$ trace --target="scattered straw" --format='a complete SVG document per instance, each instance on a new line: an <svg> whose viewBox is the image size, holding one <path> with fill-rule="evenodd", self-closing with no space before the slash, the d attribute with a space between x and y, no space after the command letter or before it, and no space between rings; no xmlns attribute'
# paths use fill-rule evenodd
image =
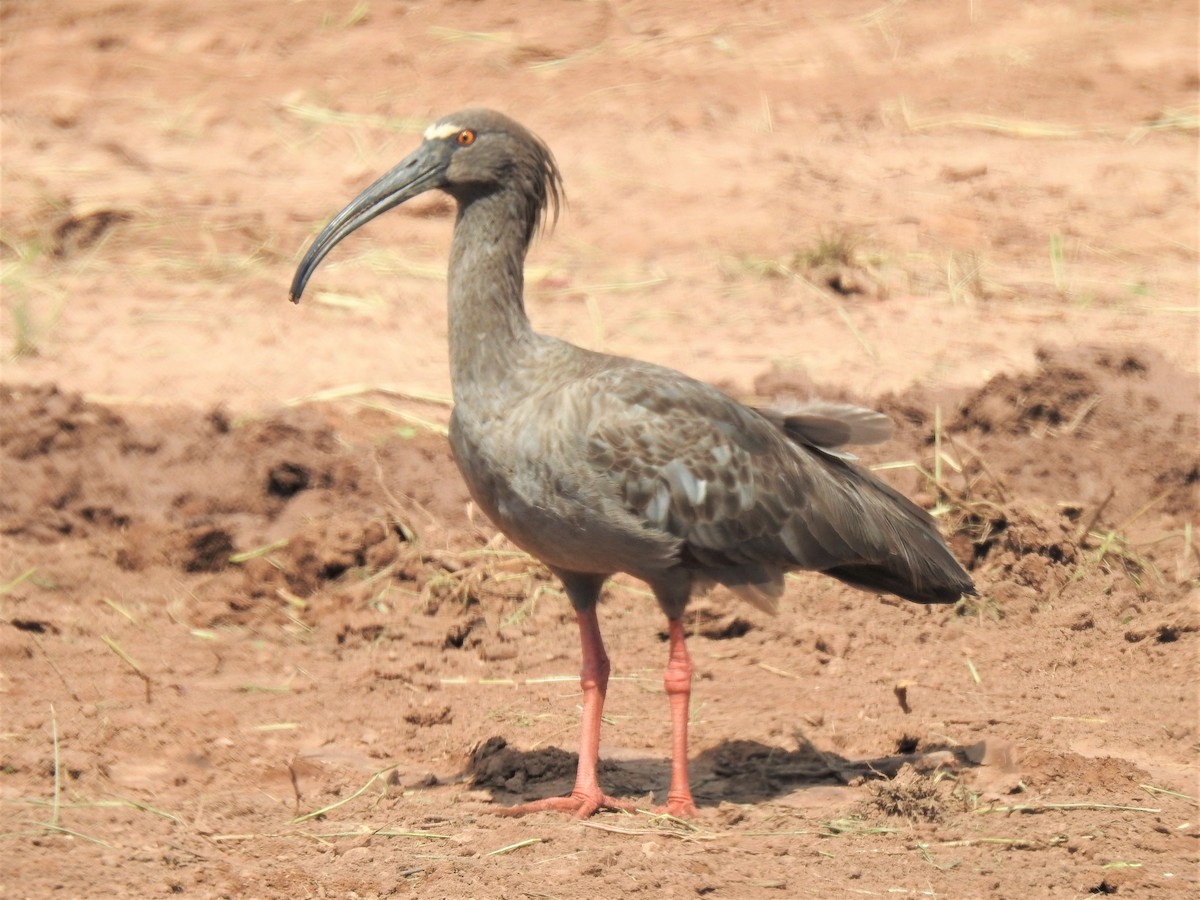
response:
<svg viewBox="0 0 1200 900"><path fill-rule="evenodd" d="M1195 797L1176 791L1147 784L1140 784L1139 787L1152 795L1162 795L1182 800L1194 806L1200 806L1200 801Z"/></svg>
<svg viewBox="0 0 1200 900"><path fill-rule="evenodd" d="M634 836L643 836L647 835L677 838L686 841L703 842L717 840L722 836L715 833L701 831L694 826L687 825L688 830L659 827L648 827L644 828L620 826L598 821L589 820L580 823L585 827L612 833ZM674 823L682 821L668 816L655 816L654 819L666 819Z"/></svg>
<svg viewBox="0 0 1200 900"><path fill-rule="evenodd" d="M284 407L356 398L369 394L381 394L398 398L449 407L453 405L452 397L444 394L391 384L378 384L352 383L318 391L311 394L288 399L283 402Z"/></svg>
<svg viewBox="0 0 1200 900"><path fill-rule="evenodd" d="M112 845L105 841L62 826L51 826L47 825L47 830L77 838L111 849L115 849Z"/></svg>
<svg viewBox="0 0 1200 900"><path fill-rule="evenodd" d="M18 586L25 581L33 577L36 572L36 567L31 567L8 582L0 586L0 597L10 593Z"/></svg>
<svg viewBox="0 0 1200 900"><path fill-rule="evenodd" d="M864 824L862 820L854 818L845 818L820 822L821 830L818 834L822 837L836 837L862 835L878 835L900 833L906 829L880 826L871 826Z"/></svg>
<svg viewBox="0 0 1200 900"><path fill-rule="evenodd" d="M130 623L136 623L135 617L126 609L115 601L106 596L101 598L101 602L108 606L116 612L125 617Z"/></svg>
<svg viewBox="0 0 1200 900"><path fill-rule="evenodd" d="M968 658L964 661L969 670L973 680L977 684L981 684L981 678L972 660Z"/></svg>
<svg viewBox="0 0 1200 900"><path fill-rule="evenodd" d="M1115 486L1111 486L1103 499L1096 507L1090 516L1077 532L1074 541L1076 544L1085 545L1086 538L1096 525L1104 511L1115 496Z"/></svg>
<svg viewBox="0 0 1200 900"><path fill-rule="evenodd" d="M151 703L152 680L137 662L133 660L115 640L106 635L100 635L101 639L121 660L127 664L144 683L146 703Z"/></svg>
<svg viewBox="0 0 1200 900"><path fill-rule="evenodd" d="M1144 807L1086 802L1064 803L1021 804L1009 806L992 805L975 809L976 813L1014 813L1037 814L1048 811L1063 811L1082 810L1105 811L1122 811L1148 813L1161 813L1162 809Z"/></svg>
<svg viewBox="0 0 1200 900"><path fill-rule="evenodd" d="M38 635L30 633L30 636L44 657L47 663L59 678L65 688L75 702L81 702L80 697L67 680L65 675L57 665L53 658L48 652Z"/></svg>
<svg viewBox="0 0 1200 900"><path fill-rule="evenodd" d="M527 839L490 851L484 855L488 857L507 854L522 848L544 842L545 838L535 837Z"/></svg>
<svg viewBox="0 0 1200 900"><path fill-rule="evenodd" d="M758 662L758 667L773 674L795 680L803 680L799 675L776 667L768 663Z"/></svg>
<svg viewBox="0 0 1200 900"><path fill-rule="evenodd" d="M959 130L983 130L1020 138L1057 139L1068 139L1096 135L1107 135L1110 129L1088 129L1055 123L1010 119L974 114L919 117L913 114L906 100L901 100L900 107L905 126L912 131L923 131L948 129Z"/></svg>
<svg viewBox="0 0 1200 900"><path fill-rule="evenodd" d="M324 832L308 835L312 837L327 839L341 839L368 836L372 838L377 837L395 837L436 840L449 840L453 836L439 833L419 831L390 830L385 827L379 829L363 831Z"/></svg>
<svg viewBox="0 0 1200 900"><path fill-rule="evenodd" d="M513 43L513 39L510 34L499 32L489 32L465 30L442 26L432 26L429 30L430 34L447 43L471 42L488 43L507 45Z"/></svg>
<svg viewBox="0 0 1200 900"><path fill-rule="evenodd" d="M52 737L54 790L52 807L50 819L47 825L52 828L58 828L60 817L61 775L56 713L54 704L50 703L50 709Z"/></svg>
<svg viewBox="0 0 1200 900"><path fill-rule="evenodd" d="M276 595L282 599L290 606L297 610L305 610L308 606L308 602L304 599L282 587L276 588Z"/></svg>
<svg viewBox="0 0 1200 900"><path fill-rule="evenodd" d="M385 413L424 430L444 437L449 435L448 428L441 424L393 406L375 401L360 400L356 403L361 407Z"/></svg>
<svg viewBox="0 0 1200 900"><path fill-rule="evenodd" d="M321 817L334 810L356 799L367 791L387 774L395 770L396 766L392 765L375 772L364 785L350 795L324 807L296 817L292 821L294 825L302 822Z"/></svg>
<svg viewBox="0 0 1200 900"><path fill-rule="evenodd" d="M1069 840L1068 836L1059 834L1043 839L1031 839L996 837L987 837L968 839L961 839L932 843L919 842L915 845L915 849L923 850L936 847L941 848L951 848L981 846L1001 846L1013 849L1028 849L1039 850L1063 844Z"/></svg>
<svg viewBox="0 0 1200 900"><path fill-rule="evenodd" d="M238 565L267 555L288 545L289 540L284 538L263 546L239 553L231 554L228 559L231 564Z"/></svg>
<svg viewBox="0 0 1200 900"><path fill-rule="evenodd" d="M1193 109L1167 109L1153 119L1147 121L1131 130L1125 139L1126 143L1134 144L1138 143L1151 133L1167 130L1196 131L1200 128L1200 116Z"/></svg>

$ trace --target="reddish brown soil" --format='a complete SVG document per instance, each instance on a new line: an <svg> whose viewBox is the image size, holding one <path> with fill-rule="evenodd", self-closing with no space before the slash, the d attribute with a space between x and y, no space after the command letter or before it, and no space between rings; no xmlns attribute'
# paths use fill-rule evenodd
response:
<svg viewBox="0 0 1200 900"><path fill-rule="evenodd" d="M1193 896L1197 890L1200 608L1196 173L1197 11L1194 4L872 3L633 4L433 3L5 3L0 8L4 132L0 437L0 897L392 897ZM557 229L530 257L529 309L539 327L577 342L675 365L745 398L814 393L876 405L897 419L898 438L865 459L938 515L981 593L957 608L925 608L799 575L774 620L717 593L696 601L687 619L696 666L691 767L701 814L689 823L604 813L583 824L552 817L499 818L500 806L569 789L578 721L575 624L557 587L471 508L442 436L448 390L442 276L451 225L448 203L426 197L353 237L323 266L303 307L285 303L292 266L316 227L412 146L428 120L474 103L515 113L556 149L572 201ZM668 785L664 621L639 584L618 582L600 611L614 666L602 755L605 787L652 804Z"/></svg>

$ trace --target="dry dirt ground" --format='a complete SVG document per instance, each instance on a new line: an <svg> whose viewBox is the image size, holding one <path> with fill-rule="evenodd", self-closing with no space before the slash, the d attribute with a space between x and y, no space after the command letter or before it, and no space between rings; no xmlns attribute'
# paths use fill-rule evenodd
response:
<svg viewBox="0 0 1200 900"><path fill-rule="evenodd" d="M502 897L1195 896L1198 888L1198 673L1197 14L1195 2L429 2L0 2L3 134L0 564L0 897ZM285 302L292 266L318 226L414 145L429 120L470 104L512 112L551 143L564 170L570 207L529 258L528 308L538 327L582 344L671 364L748 399L816 394L874 405L897 419L898 437L865 461L932 509L981 590L977 601L935 610L861 594L817 576L796 577L775 620L717 594L698 600L687 618L696 665L691 766L701 813L691 822L605 812L588 821L494 815L504 805L569 789L578 716L575 624L557 587L470 508L441 432L448 415L443 275L453 210L437 196L411 203L338 247L298 309ZM615 666L602 753L605 786L651 805L667 788L664 621L639 584L619 582L600 611Z"/></svg>

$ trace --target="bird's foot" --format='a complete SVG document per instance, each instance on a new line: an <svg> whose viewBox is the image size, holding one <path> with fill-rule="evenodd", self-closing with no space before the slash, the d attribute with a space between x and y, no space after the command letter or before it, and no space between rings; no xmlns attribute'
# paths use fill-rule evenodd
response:
<svg viewBox="0 0 1200 900"><path fill-rule="evenodd" d="M695 800L691 798L691 789L685 786L682 791L677 787L673 787L667 793L667 802L663 805L654 807L654 816L673 816L677 818L692 818L698 814Z"/></svg>
<svg viewBox="0 0 1200 900"><path fill-rule="evenodd" d="M677 818L688 819L698 815L698 809L692 797L689 795L685 797L668 797L667 804L653 808L656 815L667 815Z"/></svg>
<svg viewBox="0 0 1200 900"><path fill-rule="evenodd" d="M549 811L569 813L575 819L585 819L602 809L629 812L637 810L634 804L608 796L598 789L594 791L573 791L570 796L548 798L498 810L497 815L514 817L542 811Z"/></svg>

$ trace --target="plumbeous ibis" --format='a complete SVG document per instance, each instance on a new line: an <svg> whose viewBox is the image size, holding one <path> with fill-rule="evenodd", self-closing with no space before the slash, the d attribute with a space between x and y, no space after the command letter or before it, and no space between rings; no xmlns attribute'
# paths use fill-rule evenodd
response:
<svg viewBox="0 0 1200 900"><path fill-rule="evenodd" d="M296 270L289 297L298 302L318 264L342 239L380 214L428 190L442 190L457 202L448 278L449 353L454 403L449 442L474 501L513 542L543 562L561 581L577 615L582 647L583 708L577 778L571 795L525 804L512 812L554 809L585 817L600 808L632 808L602 791L597 778L599 732L610 667L595 611L605 580L615 573L626 572L649 585L668 621L669 649L664 681L672 718L672 775L665 810L677 816L695 813L687 772L687 728L692 669L681 618L692 592L719 583L764 610L775 611L789 570L814 570L870 592L888 592L919 603L949 603L974 592L972 581L946 547L931 516L849 460L838 446L878 442L891 432L887 417L852 406L817 402L786 413L748 408L706 384L661 366L587 350L533 331L523 304L523 265L532 236L549 212L556 217L562 194L560 172L547 146L526 128L496 111L472 109L450 115L429 126L420 147L361 193L320 232Z"/></svg>

